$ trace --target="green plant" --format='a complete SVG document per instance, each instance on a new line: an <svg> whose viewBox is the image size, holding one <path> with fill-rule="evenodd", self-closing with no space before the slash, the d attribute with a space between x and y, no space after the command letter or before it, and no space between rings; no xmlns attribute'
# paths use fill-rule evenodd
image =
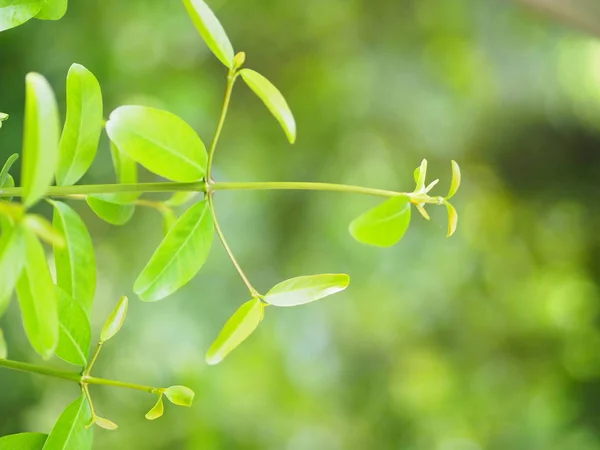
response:
<svg viewBox="0 0 600 450"><path fill-rule="evenodd" d="M212 178L213 161L236 81L241 77L279 122L290 144L296 140L296 122L282 94L261 73L245 68L245 53L235 53L221 24L203 0L183 0L189 14L208 47L227 68L225 95L215 134L208 149L188 123L168 112L142 106L120 106L104 122L101 87L92 72L74 63L67 75L67 114L61 135L55 95L44 77L33 72L26 76L25 120L22 159L21 187L17 187L9 172L18 155L10 156L0 174L0 312L4 312L15 288L27 336L35 351L45 359L55 356L82 369L78 372L66 372L7 359L6 345L0 333L0 367L57 377L80 384L82 394L64 411L48 436L28 433L0 438L0 448L91 449L94 424L111 431L117 425L96 414L89 387L96 384L140 390L159 397L145 418L155 420L164 412L163 395L175 405L190 406L195 394L184 386L159 388L94 377L91 372L104 343L113 338L125 321L128 299L123 296L103 327L96 350L88 358L92 333L89 317L95 294L96 279L94 249L88 232L77 212L62 200L84 200L103 221L122 226L130 220L137 206L153 207L163 215L165 236L134 284L134 292L145 302L159 301L178 290L198 273L208 256L215 233L247 288L250 299L232 315L206 354L208 364L218 364L250 335L263 319L266 306L290 307L309 303L344 290L350 282L347 274L325 274L297 277L281 282L263 295L254 287L236 259L220 227L215 208L215 192L230 190L285 189L346 192L384 197L385 201L352 221L349 231L358 242L384 247L395 245L404 235L410 222L413 205L425 219L429 219L425 205L445 205L448 213L448 237L457 229L457 212L449 202L460 186L460 168L452 161L452 181L446 197L429 195L438 180L426 184L427 166L425 159L414 173L416 186L412 192L399 192L356 186L307 182L218 182ZM0 31L33 18L60 18L66 8L66 1L46 1L0 0ZM94 161L103 127L109 136L117 184L76 185ZM137 183L137 164L170 181ZM43 199L53 206L54 215L51 223L30 209ZM56 276L52 277L42 242L53 246ZM140 196L157 192L173 193L166 202ZM192 203L179 218L175 213L176 207ZM9 117L0 113L0 123Z"/></svg>

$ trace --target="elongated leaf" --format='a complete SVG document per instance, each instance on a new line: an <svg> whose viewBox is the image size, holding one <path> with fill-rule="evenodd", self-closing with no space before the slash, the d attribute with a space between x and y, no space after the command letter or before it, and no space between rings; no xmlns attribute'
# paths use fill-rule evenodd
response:
<svg viewBox="0 0 600 450"><path fill-rule="evenodd" d="M258 299L252 299L241 306L227 322L208 351L206 357L207 364L214 365L220 363L226 356L252 334L261 322L264 316L264 304Z"/></svg>
<svg viewBox="0 0 600 450"><path fill-rule="evenodd" d="M63 234L52 226L44 217L36 214L28 214L23 221L23 225L41 239L47 243L59 247L64 248L65 244L65 240Z"/></svg>
<svg viewBox="0 0 600 450"><path fill-rule="evenodd" d="M126 296L122 296L115 308L105 322L101 332L101 336L100 340L103 342L107 341L115 336L119 332L123 325L126 318L128 307L128 299Z"/></svg>
<svg viewBox="0 0 600 450"><path fill-rule="evenodd" d="M185 6L194 24L207 45L213 53L225 66L230 68L233 66L234 52L232 45L223 27L213 12L203 0L183 0Z"/></svg>
<svg viewBox="0 0 600 450"><path fill-rule="evenodd" d="M58 309L53 282L46 259L43 247L34 234L26 230L24 234L26 243L26 260L25 267L17 284L17 294L22 314L25 331L34 349L46 360L54 354L59 338L59 326Z"/></svg>
<svg viewBox="0 0 600 450"><path fill-rule="evenodd" d="M88 197L87 202L90 207L99 218L113 225L121 226L127 223L132 217L135 211L135 205L119 204L93 197Z"/></svg>
<svg viewBox="0 0 600 450"><path fill-rule="evenodd" d="M349 230L352 236L358 241L366 244L383 247L388 247L394 245L402 238L406 231L410 222L411 214L411 207L409 198L405 196L398 196L390 199L363 214L354 220L350 225Z"/></svg>
<svg viewBox="0 0 600 450"><path fill-rule="evenodd" d="M23 433L5 436L0 439L0 450L41 450L46 442L47 434L33 433Z"/></svg>
<svg viewBox="0 0 600 450"><path fill-rule="evenodd" d="M24 268L26 255L26 244L23 232L20 228L12 227L4 231L0 237L0 317L4 314L11 298L12 294Z"/></svg>
<svg viewBox="0 0 600 450"><path fill-rule="evenodd" d="M421 191L425 189L426 176L427 172L427 167L428 163L426 159L423 159L420 166L415 169L414 176L416 184L415 192Z"/></svg>
<svg viewBox="0 0 600 450"><path fill-rule="evenodd" d="M16 27L26 22L38 14L44 4L44 0L0 0L0 32Z"/></svg>
<svg viewBox="0 0 600 450"><path fill-rule="evenodd" d="M446 203L446 205L448 216L448 228L447 237L449 237L453 235L457 228L458 222L458 215L456 209L450 203Z"/></svg>
<svg viewBox="0 0 600 450"><path fill-rule="evenodd" d="M6 185L8 178L10 169L19 156L18 154L12 154L7 160L2 169L0 172L0 187L4 187Z"/></svg>
<svg viewBox="0 0 600 450"><path fill-rule="evenodd" d="M348 275L344 274L321 274L323 275L306 276L298 277L284 281L271 289L266 295L264 300L268 303L276 306L285 307L300 305L315 301L343 290L349 285L350 279Z"/></svg>
<svg viewBox="0 0 600 450"><path fill-rule="evenodd" d="M24 192L24 204L29 207L38 201L45 193L53 178L58 157L59 127L58 111L55 98L52 89L44 77L36 73L29 73L26 78L26 97L22 173L22 180Z"/></svg>
<svg viewBox="0 0 600 450"><path fill-rule="evenodd" d="M451 183L448 194L445 199L450 199L455 195L459 188L461 183L461 173L459 165L454 161L452 161L452 176Z"/></svg>
<svg viewBox="0 0 600 450"><path fill-rule="evenodd" d="M88 403L83 393L79 398L69 405L63 412L55 425L51 431L45 444L42 450L91 450L93 442L93 429L86 426L92 422L92 414Z"/></svg>
<svg viewBox="0 0 600 450"><path fill-rule="evenodd" d="M160 418L164 413L164 406L163 399L162 395L160 395L157 402L156 403L151 410L146 413L145 418L148 420L154 420Z"/></svg>
<svg viewBox="0 0 600 450"><path fill-rule="evenodd" d="M189 388L185 386L171 386L165 391L165 395L171 403L180 406L191 407L195 396L195 393Z"/></svg>
<svg viewBox="0 0 600 450"><path fill-rule="evenodd" d="M101 88L95 76L83 66L78 64L72 64L67 76L67 108L66 119L59 144L59 158L56 173L56 180L58 185L73 185L85 174L91 165L96 155L103 123L103 108Z"/></svg>
<svg viewBox="0 0 600 450"><path fill-rule="evenodd" d="M239 72L246 83L264 103L282 127L290 143L294 143L296 139L296 125L294 117L285 99L278 89L267 79L262 75L255 71L248 69L243 69Z"/></svg>
<svg viewBox="0 0 600 450"><path fill-rule="evenodd" d="M55 352L56 355L65 361L72 364L84 367L86 366L91 340L91 328L89 320L84 310L79 303L67 294L60 288L56 286L56 293L59 309L59 342Z"/></svg>
<svg viewBox="0 0 600 450"><path fill-rule="evenodd" d="M192 279L201 268L208 256L213 238L213 220L207 199L190 207L177 221L161 243L136 281L133 290L145 301L157 301L173 293Z"/></svg>
<svg viewBox="0 0 600 450"><path fill-rule="evenodd" d="M94 299L96 286L96 263L93 244L88 231L82 219L70 206L62 202L52 201L51 203L54 207L53 225L64 237L66 244L63 248L54 246L54 252L56 271L57 285L82 306L86 313L90 314Z"/></svg>
<svg viewBox="0 0 600 450"><path fill-rule="evenodd" d="M46 0L45 4L40 11L36 16L37 19L46 20L58 20L62 18L65 14L67 10L68 4L68 0Z"/></svg>
<svg viewBox="0 0 600 450"><path fill-rule="evenodd" d="M207 162L207 154L204 144L192 128L184 121L178 117L168 112L152 108L140 106L121 106L111 113L110 118L106 125L106 129L109 136L119 149L131 158L151 171L166 178L182 182L199 180L204 176Z"/></svg>
<svg viewBox="0 0 600 450"><path fill-rule="evenodd" d="M7 346L2 329L0 329L0 359L6 359L8 354Z"/></svg>

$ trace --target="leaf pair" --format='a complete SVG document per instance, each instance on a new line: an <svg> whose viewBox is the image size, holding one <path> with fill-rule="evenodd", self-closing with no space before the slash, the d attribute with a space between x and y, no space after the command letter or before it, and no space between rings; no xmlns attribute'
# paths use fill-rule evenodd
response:
<svg viewBox="0 0 600 450"><path fill-rule="evenodd" d="M164 408L163 395L166 396L169 401L175 405L187 407L191 407L195 396L195 393L189 388L185 386L173 386L161 391L158 395L158 399L156 403L144 417L148 420L155 420L161 417L164 413Z"/></svg>
<svg viewBox="0 0 600 450"><path fill-rule="evenodd" d="M63 17L66 12L68 4L68 0L0 0L0 32L16 27L28 21L34 17L43 20L58 20Z"/></svg>

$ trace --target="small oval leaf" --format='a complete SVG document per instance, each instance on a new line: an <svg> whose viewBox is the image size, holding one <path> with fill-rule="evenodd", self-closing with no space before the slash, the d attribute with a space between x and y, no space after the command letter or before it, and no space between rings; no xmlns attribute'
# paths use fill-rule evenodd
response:
<svg viewBox="0 0 600 450"><path fill-rule="evenodd" d="M94 418L94 424L95 424L101 428L102 428L109 431L113 431L117 429L118 425L115 423L107 419L97 416L95 417Z"/></svg>
<svg viewBox="0 0 600 450"><path fill-rule="evenodd" d="M120 204L104 200L100 198L89 196L86 200L88 205L97 216L101 219L112 225L121 226L129 222L135 212L135 206L127 204Z"/></svg>
<svg viewBox="0 0 600 450"><path fill-rule="evenodd" d="M0 316L2 316L7 308L13 292L24 268L26 255L26 244L23 232L20 228L13 227L4 230L0 238Z"/></svg>
<svg viewBox="0 0 600 450"><path fill-rule="evenodd" d="M0 450L42 450L48 436L46 434L29 432L31 433L22 433L5 436L0 439Z"/></svg>
<svg viewBox="0 0 600 450"><path fill-rule="evenodd" d="M264 305L260 299L252 299L241 306L227 322L208 351L206 357L207 364L214 365L220 363L229 353L237 347L254 332L264 317Z"/></svg>
<svg viewBox="0 0 600 450"><path fill-rule="evenodd" d="M55 287L59 308L59 342L55 354L66 362L83 367L87 366L87 361L91 340L91 328L89 320L84 310L79 303L67 294L61 288Z"/></svg>
<svg viewBox="0 0 600 450"><path fill-rule="evenodd" d="M154 420L160 418L164 413L164 405L162 395L160 395L157 402L153 407L147 414L146 412L145 418L148 420Z"/></svg>
<svg viewBox="0 0 600 450"><path fill-rule="evenodd" d="M0 0L0 32L16 27L28 21L38 14L44 4L44 0Z"/></svg>
<svg viewBox="0 0 600 450"><path fill-rule="evenodd" d="M383 203L365 213L354 220L350 225L349 230L352 236L359 242L371 245L383 247L388 247L397 243L404 235L409 225L411 217L411 208L410 199L406 196L400 196L391 198Z"/></svg>
<svg viewBox="0 0 600 450"><path fill-rule="evenodd" d="M447 213L448 211L448 228L447 237L449 237L453 235L457 228L458 220L458 215L456 209L450 203L446 203Z"/></svg>
<svg viewBox="0 0 600 450"><path fill-rule="evenodd" d="M102 329L101 334L101 341L103 342L107 341L113 337L118 333L122 326L125 320L128 308L128 298L124 295L120 300L117 305L108 318L105 323Z"/></svg>
<svg viewBox="0 0 600 450"><path fill-rule="evenodd" d="M68 0L46 0L44 5L40 11L35 17L41 20L60 20L65 14L67 10L68 4Z"/></svg>
<svg viewBox="0 0 600 450"><path fill-rule="evenodd" d="M264 299L266 302L274 306L287 307L300 305L312 302L344 290L349 285L350 279L348 275L344 274L323 274L311 276L303 276L290 279L278 284L267 293Z"/></svg>
<svg viewBox="0 0 600 450"><path fill-rule="evenodd" d="M451 161L452 169L452 176L451 183L448 194L445 199L450 199L455 195L459 188L461 183L461 173L459 165L453 160Z"/></svg>
<svg viewBox="0 0 600 450"><path fill-rule="evenodd" d="M285 99L278 89L267 79L262 75L255 71L248 69L243 69L239 72L246 83L264 103L282 127L290 143L294 143L296 139L296 125L294 117Z"/></svg>
<svg viewBox="0 0 600 450"><path fill-rule="evenodd" d="M93 429L86 426L92 422L92 414L88 403L83 393L79 398L69 405L63 412L51 431L42 450L91 450L93 442Z"/></svg>
<svg viewBox="0 0 600 450"><path fill-rule="evenodd" d="M189 388L185 386L171 386L165 390L165 395L170 402L178 406L191 407L196 393Z"/></svg>

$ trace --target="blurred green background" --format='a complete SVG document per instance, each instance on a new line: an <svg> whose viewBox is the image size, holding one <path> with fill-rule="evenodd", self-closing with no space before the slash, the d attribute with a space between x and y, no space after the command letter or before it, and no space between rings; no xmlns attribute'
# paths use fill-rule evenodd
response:
<svg viewBox="0 0 600 450"><path fill-rule="evenodd" d="M447 241L445 211L433 207L431 223L415 215L408 234L397 247L382 250L359 245L347 233L347 223L378 199L331 193L259 192L218 193L217 207L231 245L256 286L263 291L287 277L324 272L348 272L354 280L348 290L322 302L294 309L270 309L256 334L219 366L207 367L203 355L224 322L248 296L221 247L215 244L207 265L195 280L171 298L154 304L132 303L124 331L104 349L95 375L154 385L187 384L198 393L192 410L170 407L159 421L150 424L143 416L155 399L142 393L94 386L97 411L121 425L116 433L97 429L96 449L288 449L533 450L600 449L600 209L598 205L600 160L600 42L584 32L536 14L517 3L482 0L211 0L236 49L247 52L247 66L261 71L281 89L295 113L299 129L298 144L289 146L277 124L244 84L238 83L217 157L215 178L222 181L327 181L412 191L412 171L424 157L429 159L430 179L441 178L438 194L446 193L452 158L463 168L463 187L454 201L460 214L458 234ZM0 35L0 110L12 115L0 134L0 158L20 150L25 73L36 70L50 78L64 113L65 76L71 62L82 63L96 74L104 90L106 115L120 104L135 103L160 107L184 117L209 142L222 100L225 70L205 47L179 1L72 0L67 16L60 22L34 21ZM122 294L133 296L132 283L162 237L162 221L156 211L139 209L131 223L119 229L102 223L82 204L76 205L91 229L97 253L99 276L94 323L96 331ZM76 396L76 386L56 380L0 370L0 434L49 430L63 408ZM0 324L6 330L12 358L39 363L24 335L15 303ZM107 139L85 183L113 182Z"/></svg>

